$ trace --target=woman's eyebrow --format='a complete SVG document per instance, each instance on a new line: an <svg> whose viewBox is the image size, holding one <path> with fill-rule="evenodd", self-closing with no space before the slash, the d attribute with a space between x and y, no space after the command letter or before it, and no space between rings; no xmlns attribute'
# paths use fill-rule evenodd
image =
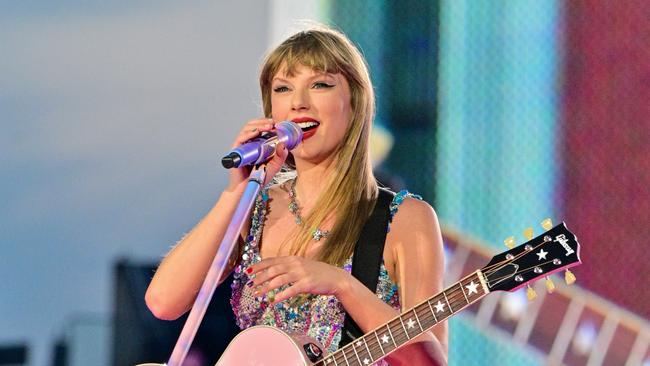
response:
<svg viewBox="0 0 650 366"><path fill-rule="evenodd" d="M322 77L326 77L335 78L333 73L325 72L316 72L315 74L310 77L310 79L313 79Z"/></svg>
<svg viewBox="0 0 650 366"><path fill-rule="evenodd" d="M315 79L326 77L331 79L336 80L334 74L327 72L317 72L307 78L307 80L312 81ZM271 83L278 82L290 83L291 82L287 79L280 77L274 77L271 81Z"/></svg>

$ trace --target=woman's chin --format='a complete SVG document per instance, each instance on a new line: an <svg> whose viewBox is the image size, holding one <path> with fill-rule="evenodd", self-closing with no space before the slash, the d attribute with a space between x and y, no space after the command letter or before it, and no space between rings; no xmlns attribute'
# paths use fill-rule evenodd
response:
<svg viewBox="0 0 650 366"><path fill-rule="evenodd" d="M325 164L329 165L329 163L332 159L334 150L330 151L325 151L309 146L305 146L301 144L297 148L292 151L293 156L297 166L304 165L304 164L311 165L318 165Z"/></svg>

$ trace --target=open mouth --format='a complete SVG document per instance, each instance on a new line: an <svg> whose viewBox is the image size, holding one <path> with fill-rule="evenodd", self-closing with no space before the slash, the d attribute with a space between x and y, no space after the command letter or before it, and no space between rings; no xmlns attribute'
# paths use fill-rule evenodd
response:
<svg viewBox="0 0 650 366"><path fill-rule="evenodd" d="M306 121L304 122L296 122L303 132L307 132L311 130L315 129L321 124L315 121Z"/></svg>

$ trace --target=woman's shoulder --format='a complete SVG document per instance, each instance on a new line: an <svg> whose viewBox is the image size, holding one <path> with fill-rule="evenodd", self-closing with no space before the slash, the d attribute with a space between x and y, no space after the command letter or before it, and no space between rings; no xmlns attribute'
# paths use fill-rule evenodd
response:
<svg viewBox="0 0 650 366"><path fill-rule="evenodd" d="M433 208L430 204L423 200L421 196L410 192L406 190L402 190L396 193L395 193L389 206L391 223L391 228L395 225L402 226L409 226L409 223L416 221L422 221L427 222L435 219L437 222L437 217Z"/></svg>
<svg viewBox="0 0 650 366"><path fill-rule="evenodd" d="M390 236L397 239L394 243L412 243L416 237L423 237L434 241L440 234L438 219L437 215L433 207L419 196L403 191L401 191L396 194L390 207L391 211Z"/></svg>

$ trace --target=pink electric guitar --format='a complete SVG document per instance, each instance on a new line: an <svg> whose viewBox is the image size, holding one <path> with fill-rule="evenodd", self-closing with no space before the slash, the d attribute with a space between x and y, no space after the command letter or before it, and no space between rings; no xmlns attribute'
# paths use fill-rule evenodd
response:
<svg viewBox="0 0 650 366"><path fill-rule="evenodd" d="M494 291L514 291L541 277L546 277L558 271L566 270L565 279L569 285L576 280L569 268L580 264L579 245L574 234L569 231L564 223L552 227L551 220L543 220L542 225L546 231L542 235L532 238L532 230L528 228L526 236L529 241L514 248L514 239L510 238L505 241L511 249L493 257L488 265L465 277L440 293L405 311L400 315L327 356L319 343L304 335L288 334L276 328L265 326L251 327L240 333L233 339L217 363L217 366L308 366L312 365L325 366L364 366L373 364L419 335ZM533 293L529 286L529 299ZM155 364L144 364L138 366L157 365Z"/></svg>

